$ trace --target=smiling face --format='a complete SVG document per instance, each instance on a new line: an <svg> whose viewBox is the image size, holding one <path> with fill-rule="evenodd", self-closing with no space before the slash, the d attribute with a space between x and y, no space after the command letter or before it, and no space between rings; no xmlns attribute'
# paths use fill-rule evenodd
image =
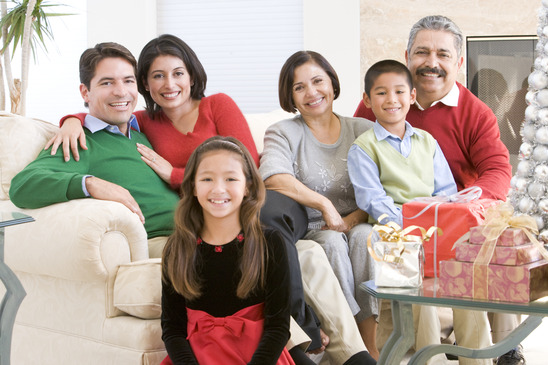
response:
<svg viewBox="0 0 548 365"><path fill-rule="evenodd" d="M136 105L138 96L136 81L133 66L127 61L122 58L110 57L102 60L97 64L93 78L90 81L90 85L89 89L83 84L80 85L80 92L85 102L89 104L89 113L93 116L109 124L118 125L123 134L127 132L127 124Z"/></svg>
<svg viewBox="0 0 548 365"><path fill-rule="evenodd" d="M178 57L170 55L159 55L152 63L148 72L145 87L149 91L152 98L162 109L167 110L180 107L186 103L191 102L191 88L193 84L184 62Z"/></svg>
<svg viewBox="0 0 548 365"><path fill-rule="evenodd" d="M393 72L390 72L379 75L372 85L369 96L364 92L364 103L367 107L371 108L375 115L377 120L385 129L390 130L396 126L404 126L407 113L411 105L415 100L415 89L411 90L406 75Z"/></svg>
<svg viewBox="0 0 548 365"><path fill-rule="evenodd" d="M413 81L417 91L417 100L422 107L427 108L435 101L439 100L449 93L457 78L457 74L463 62L463 56L459 57L455 46L454 37L452 33L446 31L430 30L422 30L417 33L414 43L412 44L410 53L406 52L405 56L408 67L413 77Z"/></svg>
<svg viewBox="0 0 548 365"><path fill-rule="evenodd" d="M218 150L216 151L206 152L199 163L196 171L194 183L194 194L202 208L205 221L221 219L233 221L229 224L240 224L239 219L240 208L247 189L247 182L243 171L242 158L236 153L224 150Z"/></svg>
<svg viewBox="0 0 548 365"><path fill-rule="evenodd" d="M316 117L328 113L332 113L332 106L334 98L334 89L330 78L326 72L318 65L314 62L310 61L303 64L295 68L292 92L293 101L295 106L305 119L309 116Z"/></svg>

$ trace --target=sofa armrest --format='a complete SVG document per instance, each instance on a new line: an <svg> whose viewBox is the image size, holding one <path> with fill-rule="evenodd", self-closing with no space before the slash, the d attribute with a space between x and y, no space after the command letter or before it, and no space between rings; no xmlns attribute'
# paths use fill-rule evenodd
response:
<svg viewBox="0 0 548 365"><path fill-rule="evenodd" d="M148 258L147 236L144 227L137 216L120 203L91 199L78 199L38 209L18 209L9 201L0 201L0 210L21 212L33 217L35 222L6 228L5 261L13 270L36 274L52 276L69 280L90 281L111 281L115 275L119 265Z"/></svg>

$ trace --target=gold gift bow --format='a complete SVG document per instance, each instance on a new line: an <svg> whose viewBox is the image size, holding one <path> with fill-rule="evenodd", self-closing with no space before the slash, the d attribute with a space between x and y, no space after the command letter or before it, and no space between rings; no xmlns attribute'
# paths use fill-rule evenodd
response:
<svg viewBox="0 0 548 365"><path fill-rule="evenodd" d="M375 225L368 236L367 244L368 250L372 258L377 261L382 261L399 264L402 260L401 256L405 250L404 242L416 242L421 243L422 241L430 239L434 232L438 231L438 235L442 234L442 230L436 227L431 227L427 230L420 226L413 225L403 229L395 222L390 221L384 225ZM379 232L380 241L396 243L396 247L391 249L390 253L386 254L381 258L375 253L372 246L371 239L373 231ZM409 235L408 233L418 229L421 233L421 236L413 235ZM378 220L379 223L389 215L383 213Z"/></svg>
<svg viewBox="0 0 548 365"><path fill-rule="evenodd" d="M524 215L513 216L514 210L512 206L506 202L490 208L486 211L484 225L482 232L485 240L473 264L473 298L487 299L488 295L488 266L493 256L497 241L501 234L508 228L516 228L521 229L546 260L548 260L548 253L534 235L538 235L538 230L536 222L532 217ZM480 281L479 278L486 278Z"/></svg>

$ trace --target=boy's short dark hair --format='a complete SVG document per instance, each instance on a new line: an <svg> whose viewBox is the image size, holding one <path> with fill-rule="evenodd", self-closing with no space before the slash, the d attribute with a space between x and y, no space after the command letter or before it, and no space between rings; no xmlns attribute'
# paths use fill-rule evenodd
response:
<svg viewBox="0 0 548 365"><path fill-rule="evenodd" d="M404 64L400 62L395 60L387 59L388 60L383 60L376 63L371 66L366 73L364 80L366 94L370 97L370 93L374 83L380 75L387 73L394 73L402 75L406 77L410 90L413 90L413 85L412 76L408 68Z"/></svg>

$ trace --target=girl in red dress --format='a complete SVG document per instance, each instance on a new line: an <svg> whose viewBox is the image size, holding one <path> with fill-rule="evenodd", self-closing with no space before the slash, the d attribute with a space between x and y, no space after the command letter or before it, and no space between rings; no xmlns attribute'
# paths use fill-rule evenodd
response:
<svg viewBox="0 0 548 365"><path fill-rule="evenodd" d="M281 236L276 232L262 229L259 218L260 209L265 200L265 188L252 157L242 144L234 138L217 136L207 140L195 150L188 161L181 189L182 196L175 215L175 232L170 236L163 253L162 284L162 337L168 353L162 364L221 364L225 365L254 364L294 364L285 347L289 337L289 289L288 262Z"/></svg>

